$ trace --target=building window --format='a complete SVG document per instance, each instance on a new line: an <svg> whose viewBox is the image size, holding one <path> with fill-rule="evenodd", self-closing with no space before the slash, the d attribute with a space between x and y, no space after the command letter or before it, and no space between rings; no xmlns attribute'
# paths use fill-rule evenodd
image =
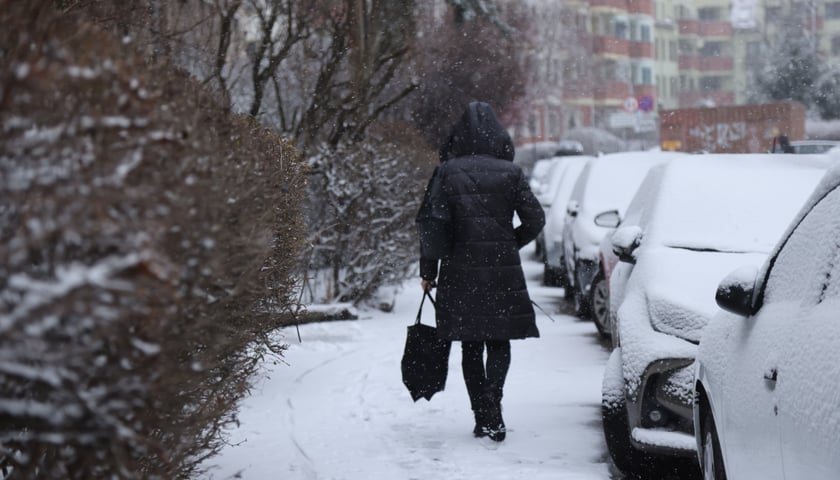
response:
<svg viewBox="0 0 840 480"><path fill-rule="evenodd" d="M840 36L833 36L831 39L831 51L833 55L840 55Z"/></svg>
<svg viewBox="0 0 840 480"><path fill-rule="evenodd" d="M706 42L699 51L700 56L721 56L721 42Z"/></svg>
<svg viewBox="0 0 840 480"><path fill-rule="evenodd" d="M714 7L709 7L705 8L698 8L698 16L699 20L704 21L720 21L719 9Z"/></svg>
<svg viewBox="0 0 840 480"><path fill-rule="evenodd" d="M649 25L641 25L640 30L640 35L641 41L645 42L649 42L652 40L651 35L651 29Z"/></svg>
<svg viewBox="0 0 840 480"><path fill-rule="evenodd" d="M722 88L722 82L720 77L704 77L700 79L699 85L701 90L706 91L720 91Z"/></svg>
<svg viewBox="0 0 840 480"><path fill-rule="evenodd" d="M642 78L642 82L640 82L644 85L652 85L652 72L651 68L647 67L643 67L641 70Z"/></svg>
<svg viewBox="0 0 840 480"><path fill-rule="evenodd" d="M671 77L670 80L670 92L671 96L676 96L678 92L678 86L677 81L678 81L677 77Z"/></svg>
<svg viewBox="0 0 840 480"><path fill-rule="evenodd" d="M783 20L782 16L783 14L782 7L777 6L775 7L765 7L765 24L779 24Z"/></svg>
<svg viewBox="0 0 840 480"><path fill-rule="evenodd" d="M827 18L832 19L840 19L840 2L830 2L825 4L825 14Z"/></svg>
<svg viewBox="0 0 840 480"><path fill-rule="evenodd" d="M672 61L677 61L678 59L678 54L677 43L674 39L669 42L669 59Z"/></svg>
<svg viewBox="0 0 840 480"><path fill-rule="evenodd" d="M614 34L616 38L624 39L628 39L628 28L626 23L622 22L616 22L614 29Z"/></svg>

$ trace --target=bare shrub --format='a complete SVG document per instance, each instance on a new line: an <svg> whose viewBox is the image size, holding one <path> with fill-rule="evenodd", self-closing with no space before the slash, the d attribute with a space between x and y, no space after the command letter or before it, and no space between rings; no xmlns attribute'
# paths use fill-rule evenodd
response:
<svg viewBox="0 0 840 480"><path fill-rule="evenodd" d="M193 475L202 460L220 449L223 426L235 421L236 404L247 392L251 376L264 354L282 354L283 347L268 335L293 307L294 271L304 235L300 208L304 187L304 168L291 147L251 120L228 113L227 106L188 77L164 65L150 68L125 45L95 28L78 15L57 15L50 1L0 0L0 157L0 462L9 478L173 478Z"/></svg>
<svg viewBox="0 0 840 480"><path fill-rule="evenodd" d="M379 287L397 283L415 273L417 257L417 241L414 222L431 161L436 160L435 153L427 148L418 134L404 123L382 123L373 130L364 144L344 144L335 149L325 148L310 159L311 177L308 186L307 204L310 250L308 259L309 281L317 284L309 301L322 302L338 301L359 304L372 300ZM318 276L318 270L327 272L327 276Z"/></svg>

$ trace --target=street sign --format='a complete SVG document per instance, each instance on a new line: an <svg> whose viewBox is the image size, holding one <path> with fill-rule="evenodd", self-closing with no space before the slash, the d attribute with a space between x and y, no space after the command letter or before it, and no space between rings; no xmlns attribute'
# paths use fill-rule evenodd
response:
<svg viewBox="0 0 840 480"><path fill-rule="evenodd" d="M638 111L635 116L635 121L634 130L638 133L655 131L657 128L657 117L654 113Z"/></svg>
<svg viewBox="0 0 840 480"><path fill-rule="evenodd" d="M608 120L608 124L609 128L615 129L630 128L635 128L636 124L636 120L635 115L628 112L616 111L609 115Z"/></svg>
<svg viewBox="0 0 840 480"><path fill-rule="evenodd" d="M625 111L632 113L638 110L639 105L637 99L634 97L627 97L623 103L623 107Z"/></svg>
<svg viewBox="0 0 840 480"><path fill-rule="evenodd" d="M638 108L645 112L653 111L654 107L654 101L651 95L644 95L639 99L638 104Z"/></svg>

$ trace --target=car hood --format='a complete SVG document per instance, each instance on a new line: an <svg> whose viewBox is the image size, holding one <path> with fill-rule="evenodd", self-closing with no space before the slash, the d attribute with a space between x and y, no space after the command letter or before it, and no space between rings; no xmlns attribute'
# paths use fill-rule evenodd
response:
<svg viewBox="0 0 840 480"><path fill-rule="evenodd" d="M753 252L721 252L710 250L700 251L676 247L655 247L641 250L633 275L644 274L645 294L652 327L659 332L679 337L694 343L699 343L702 330L711 318L719 309L715 300L716 290L721 280L735 269L747 265L760 266L767 257L767 253Z"/></svg>

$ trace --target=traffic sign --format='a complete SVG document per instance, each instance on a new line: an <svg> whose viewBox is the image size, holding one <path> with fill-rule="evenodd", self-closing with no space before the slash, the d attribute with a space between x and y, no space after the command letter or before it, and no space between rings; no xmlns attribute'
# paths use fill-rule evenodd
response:
<svg viewBox="0 0 840 480"><path fill-rule="evenodd" d="M638 108L645 112L653 111L654 107L654 103L653 98L649 95L644 95L639 99L638 104Z"/></svg>
<svg viewBox="0 0 840 480"><path fill-rule="evenodd" d="M638 110L639 105L637 99L634 97L627 97L623 103L623 107L625 111L632 113Z"/></svg>

